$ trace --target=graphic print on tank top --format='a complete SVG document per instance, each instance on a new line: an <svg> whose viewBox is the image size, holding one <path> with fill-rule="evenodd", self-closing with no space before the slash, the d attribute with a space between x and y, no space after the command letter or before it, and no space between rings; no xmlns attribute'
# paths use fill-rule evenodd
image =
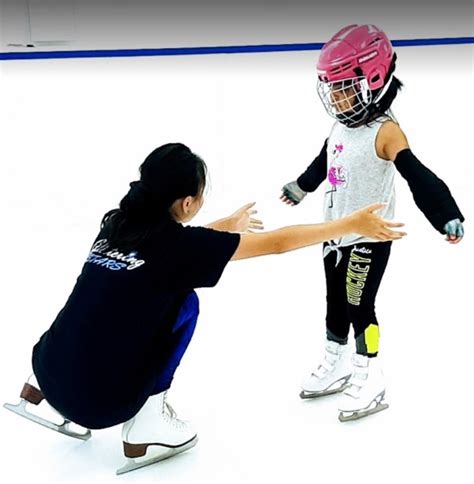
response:
<svg viewBox="0 0 474 484"><path fill-rule="evenodd" d="M343 152L344 148L342 143L336 143L334 148L332 151L332 157L331 164L328 171L328 180L330 184L330 188L325 194L330 196L329 208L333 208L333 199L334 195L337 191L338 187L345 188L348 182L348 173L345 167L341 164L337 162L338 157Z"/></svg>

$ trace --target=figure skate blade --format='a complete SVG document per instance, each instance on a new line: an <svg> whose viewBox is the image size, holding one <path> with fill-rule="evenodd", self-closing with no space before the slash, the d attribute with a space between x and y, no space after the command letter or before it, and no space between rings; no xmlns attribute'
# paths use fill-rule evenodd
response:
<svg viewBox="0 0 474 484"><path fill-rule="evenodd" d="M27 419L37 423L45 427L65 435L82 440L88 440L92 435L89 429L84 433L72 431L68 426L73 423L65 418L63 423L59 425L32 413L26 410L27 401L23 399L17 405L5 403L3 407Z"/></svg>
<svg viewBox="0 0 474 484"><path fill-rule="evenodd" d="M127 458L126 464L116 471L116 475L120 475L155 463L159 462L184 452L195 446L198 440L197 435L193 439L179 447L168 447L150 444L149 448L154 448L159 447L159 454L152 457L147 457L147 455L139 458Z"/></svg>

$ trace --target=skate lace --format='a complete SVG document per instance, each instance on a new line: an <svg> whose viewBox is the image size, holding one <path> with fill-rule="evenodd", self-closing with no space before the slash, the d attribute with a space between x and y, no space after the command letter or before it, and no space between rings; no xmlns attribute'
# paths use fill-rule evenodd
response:
<svg viewBox="0 0 474 484"><path fill-rule="evenodd" d="M170 404L166 402L166 408L170 417L172 418L176 418L177 416L177 415L173 408Z"/></svg>
<svg viewBox="0 0 474 484"><path fill-rule="evenodd" d="M169 424L175 428L180 429L186 428L187 426L185 422L177 418L177 414L171 405L167 401L167 394L165 393L163 400L163 405L162 412L164 417Z"/></svg>

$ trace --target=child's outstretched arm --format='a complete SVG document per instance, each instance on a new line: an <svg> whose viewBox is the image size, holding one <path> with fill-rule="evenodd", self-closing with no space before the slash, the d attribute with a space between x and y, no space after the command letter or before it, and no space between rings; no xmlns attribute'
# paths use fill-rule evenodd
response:
<svg viewBox="0 0 474 484"><path fill-rule="evenodd" d="M314 192L327 176L327 138L319 154L308 167L305 172L298 177L297 180L286 184L282 189L282 194L280 198L283 202L293 206L301 202L308 192Z"/></svg>
<svg viewBox="0 0 474 484"><path fill-rule="evenodd" d="M404 134L398 125L394 123L386 123L380 133L381 137L382 155L394 162L395 166L402 176L408 183L416 204L436 230L447 235L446 239L451 243L457 243L462 239L464 232L462 224L464 218L454 199L447 185L430 170L420 162L412 152Z"/></svg>

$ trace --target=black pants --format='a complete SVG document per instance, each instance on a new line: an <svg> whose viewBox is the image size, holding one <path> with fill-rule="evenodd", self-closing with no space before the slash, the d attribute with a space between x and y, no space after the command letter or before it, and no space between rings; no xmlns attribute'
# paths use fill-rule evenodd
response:
<svg viewBox="0 0 474 484"><path fill-rule="evenodd" d="M328 339L346 344L350 326L353 325L356 342L356 349L357 353L370 356L377 356L379 341L379 329L375 311L375 301L378 289L387 264L391 248L391 242L381 242L379 243L363 243L341 248L342 257L336 267L337 255L336 251L331 251L324 260L327 290L327 305L326 326Z"/></svg>

